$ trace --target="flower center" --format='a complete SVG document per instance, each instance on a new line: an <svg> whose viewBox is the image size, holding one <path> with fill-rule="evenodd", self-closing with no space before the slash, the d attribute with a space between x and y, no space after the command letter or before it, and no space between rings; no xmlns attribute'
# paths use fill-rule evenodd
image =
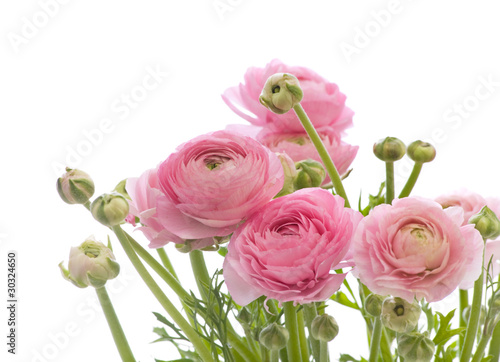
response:
<svg viewBox="0 0 500 362"><path fill-rule="evenodd" d="M404 314L404 305L400 304L401 305L396 305L394 309L393 310L397 316L403 316Z"/></svg>
<svg viewBox="0 0 500 362"><path fill-rule="evenodd" d="M212 170L216 168L220 165L230 160L230 158L221 156L213 155L208 157L204 160L204 162L206 167L210 170Z"/></svg>
<svg viewBox="0 0 500 362"><path fill-rule="evenodd" d="M280 91L280 87L279 85L275 85L274 87L273 85L272 92L273 94L281 92Z"/></svg>

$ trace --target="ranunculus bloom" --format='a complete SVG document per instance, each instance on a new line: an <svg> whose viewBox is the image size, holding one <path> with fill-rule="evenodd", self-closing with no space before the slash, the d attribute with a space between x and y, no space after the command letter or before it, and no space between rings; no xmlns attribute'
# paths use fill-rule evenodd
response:
<svg viewBox="0 0 500 362"><path fill-rule="evenodd" d="M183 239L197 239L215 236L227 236L237 228L240 223L272 199L282 189L284 177L282 166L277 156L252 138L225 131L220 131L199 136L182 145L158 167L158 184L166 197L157 199L157 211L159 220L165 229Z"/></svg>
<svg viewBox="0 0 500 362"><path fill-rule="evenodd" d="M262 295L275 299L281 302L291 301L302 303L325 300L338 290L346 274L336 274L331 270L341 267L340 263L346 259L346 255L350 247L353 233L362 216L359 212L344 207L344 200L338 196L333 196L330 192L317 188L307 188L273 200L247 220L242 226L235 231L228 245L228 253L225 258L223 269L225 282L232 297L238 304L245 305Z"/></svg>
<svg viewBox="0 0 500 362"><path fill-rule="evenodd" d="M273 113L261 105L258 98L268 78L275 73L290 73L297 77L304 94L301 104L316 128L327 126L334 128L336 132L341 133L346 129L352 126L352 119L353 113L345 104L346 96L340 92L337 85L328 81L313 71L303 67L288 66L275 59L263 68L253 67L248 69L244 77L245 83L228 89L223 93L222 98L231 109L240 116L256 126L269 126L273 131L282 132L303 132L302 126L294 111L290 111L281 115Z"/></svg>
<svg viewBox="0 0 500 362"><path fill-rule="evenodd" d="M415 298L420 299L424 297L428 302L439 301L448 295L459 285L463 288L469 288L481 273L483 244L481 234L471 225L463 225L463 209L456 207L442 208L440 204L423 198L410 197L392 201L392 205L385 204L377 206L360 223L354 237L354 259L358 276L363 283L376 294L385 295L389 294L403 298L410 302Z"/></svg>
<svg viewBox="0 0 500 362"><path fill-rule="evenodd" d="M311 159L322 162L318 152L308 136L305 132L297 133L286 133L262 132L256 137L259 141L274 152L286 153L295 163L307 159ZM340 175L345 174L353 161L358 151L358 146L353 146L348 144L341 140L339 135L330 128L327 128L320 131L319 134ZM327 174L324 184L328 183L330 179Z"/></svg>
<svg viewBox="0 0 500 362"><path fill-rule="evenodd" d="M480 195L476 193L470 191L466 189L461 189L450 193L444 194L436 198L435 201L442 205L443 209L452 206L457 206L462 208L464 212L464 218L463 225L467 224L471 216L478 213L486 204L486 199Z"/></svg>

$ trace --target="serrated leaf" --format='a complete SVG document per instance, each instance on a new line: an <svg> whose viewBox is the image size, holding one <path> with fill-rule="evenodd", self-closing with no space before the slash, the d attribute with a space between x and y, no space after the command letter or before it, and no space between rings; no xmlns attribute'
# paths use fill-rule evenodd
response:
<svg viewBox="0 0 500 362"><path fill-rule="evenodd" d="M430 333L434 327L435 325L434 314L432 310L433 309L429 307L429 303L426 303L422 305L422 310L425 314L427 319L427 324L428 326L427 331Z"/></svg>
<svg viewBox="0 0 500 362"><path fill-rule="evenodd" d="M460 327L452 330L448 328L450 328L451 324L450 322L454 315L455 309L451 310L446 316L438 312L436 312L439 318L439 328L433 340L434 344L437 346L445 343L452 338L452 337L461 333L467 328L463 327Z"/></svg>
<svg viewBox="0 0 500 362"><path fill-rule="evenodd" d="M158 321L162 322L163 324L170 325L171 323L162 315L156 312L151 312L154 314Z"/></svg>
<svg viewBox="0 0 500 362"><path fill-rule="evenodd" d="M357 304L348 299L348 298L345 293L339 291L333 295L330 299L340 304L356 310L360 310L360 309Z"/></svg>
<svg viewBox="0 0 500 362"><path fill-rule="evenodd" d="M339 362L366 362L367 360L362 357L361 358L360 360L356 359L352 356L348 354L341 354L339 358Z"/></svg>

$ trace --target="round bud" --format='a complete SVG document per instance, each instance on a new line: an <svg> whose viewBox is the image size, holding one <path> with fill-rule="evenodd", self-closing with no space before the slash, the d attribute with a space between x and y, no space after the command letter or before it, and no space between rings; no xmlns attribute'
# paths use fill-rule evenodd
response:
<svg viewBox="0 0 500 362"><path fill-rule="evenodd" d="M384 139L380 140L373 145L373 151L377 158L383 161L388 162L393 162L398 160L402 158L406 151L406 146L402 141L397 138L393 137L387 137Z"/></svg>
<svg viewBox="0 0 500 362"><path fill-rule="evenodd" d="M469 220L469 224L474 224L476 229L480 232L483 239L496 239L500 234L500 221L494 212L486 206L484 206L479 213L472 216Z"/></svg>
<svg viewBox="0 0 500 362"><path fill-rule="evenodd" d="M78 287L83 288L90 286L97 288L103 287L107 280L115 278L119 273L120 269L119 265L116 261L112 251L103 244L97 241L91 236L78 247L71 248L67 271L60 262L59 266L64 278L70 281Z"/></svg>
<svg viewBox="0 0 500 362"><path fill-rule="evenodd" d="M69 204L83 204L87 203L94 193L94 182L88 174L82 171L75 169L66 168L66 173L57 179L57 190L63 201Z"/></svg>
<svg viewBox="0 0 500 362"><path fill-rule="evenodd" d="M277 73L268 78L265 84L259 99L260 103L273 112L279 114L286 113L302 100L303 93L300 87L298 79L293 75L286 73Z"/></svg>
<svg viewBox="0 0 500 362"><path fill-rule="evenodd" d="M323 314L315 317L311 324L311 333L313 338L324 342L328 342L332 340L337 336L339 331L339 327L335 319L331 316L327 314Z"/></svg>
<svg viewBox="0 0 500 362"><path fill-rule="evenodd" d="M381 319L385 327L400 333L407 333L413 330L416 326L420 317L421 309L417 302L410 303L403 299L398 297L389 297L384 300L382 304Z"/></svg>
<svg viewBox="0 0 500 362"><path fill-rule="evenodd" d="M386 296L382 296L375 294L371 293L373 294L368 295L365 300L365 308L366 312L372 316L377 317L379 317L381 313L382 304Z"/></svg>
<svg viewBox="0 0 500 362"><path fill-rule="evenodd" d="M399 355L403 357L405 362L427 362L431 361L434 355L435 345L432 340L428 337L428 333L426 332L423 334L417 333L403 334L398 337L398 351Z"/></svg>
<svg viewBox="0 0 500 362"><path fill-rule="evenodd" d="M124 196L116 192L108 194L104 194L95 199L90 206L90 210L94 218L105 226L111 227L119 224L123 222L129 213L129 205Z"/></svg>
<svg viewBox="0 0 500 362"><path fill-rule="evenodd" d="M295 179L294 184L295 190L311 187L320 187L326 176L326 172L323 166L320 162L315 161L311 159L296 162L295 166L297 171L297 175Z"/></svg>
<svg viewBox="0 0 500 362"><path fill-rule="evenodd" d="M279 350L285 347L287 343L289 338L289 334L288 330L284 327L276 323L272 323L266 327L260 332L259 336L259 340L262 345L271 350Z"/></svg>
<svg viewBox="0 0 500 362"><path fill-rule="evenodd" d="M407 149L407 153L410 158L411 159L416 162L424 163L433 161L436 155L436 149L429 143L418 140L413 142L409 145Z"/></svg>

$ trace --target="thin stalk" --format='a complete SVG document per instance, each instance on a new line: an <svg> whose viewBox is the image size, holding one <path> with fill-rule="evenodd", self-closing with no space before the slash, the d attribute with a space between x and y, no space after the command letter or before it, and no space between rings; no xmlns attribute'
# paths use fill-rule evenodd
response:
<svg viewBox="0 0 500 362"><path fill-rule="evenodd" d="M391 204L395 196L394 172L394 162L393 162L387 161L389 162L385 162L386 166L386 202L387 204Z"/></svg>
<svg viewBox="0 0 500 362"><path fill-rule="evenodd" d="M382 322L380 318L381 317L376 317L375 320L370 347L370 349L369 362L376 362L378 359L379 350L382 332Z"/></svg>
<svg viewBox="0 0 500 362"><path fill-rule="evenodd" d="M294 306L292 301L284 302L283 305L285 317L285 325L289 332L290 337L287 344L288 360L290 362L300 362L302 361L301 357L300 342L299 338L296 308Z"/></svg>
<svg viewBox="0 0 500 362"><path fill-rule="evenodd" d="M271 356L270 361L273 362L279 362L279 350L271 350Z"/></svg>
<svg viewBox="0 0 500 362"><path fill-rule="evenodd" d="M488 354L492 356L491 362L498 362L500 358L500 322L498 323L497 323L493 331L491 342L489 347Z"/></svg>
<svg viewBox="0 0 500 362"><path fill-rule="evenodd" d="M328 362L328 356L329 358L328 351L328 342L322 341L320 341L320 362Z"/></svg>
<svg viewBox="0 0 500 362"><path fill-rule="evenodd" d="M409 196L412 190L415 185L421 171L423 164L422 162L415 162L414 166L408 180L407 181L400 194L399 193L399 198L401 198Z"/></svg>
<svg viewBox="0 0 500 362"><path fill-rule="evenodd" d="M465 290L459 289L459 327L466 327L467 323L463 317L464 311L469 305L468 292L469 291ZM465 338L464 334L460 334L459 337L459 342L458 346L460 351L463 347Z"/></svg>
<svg viewBox="0 0 500 362"><path fill-rule="evenodd" d="M170 301L149 273L138 257L131 245L127 236L119 225L111 227L121 244L125 252L139 274L147 286L165 310L176 324L184 333L191 342L203 361L210 362L214 361L210 352L203 342L197 332L193 329L189 323Z"/></svg>
<svg viewBox="0 0 500 362"><path fill-rule="evenodd" d="M330 178L337 194L344 198L345 202L345 207L351 208L344 188L338 172L331 158L322 141L310 120L300 104L296 104L293 108L307 133L313 144L317 150L321 159Z"/></svg>
<svg viewBox="0 0 500 362"><path fill-rule="evenodd" d="M474 284L473 301L472 299L471 311L467 329L466 331L464 343L460 358L460 362L468 362L471 357L472 351L477 334L479 323L480 314L481 306L481 301L483 289L484 279L483 281L484 275L483 277L484 272L482 272L480 276Z"/></svg>
<svg viewBox="0 0 500 362"><path fill-rule="evenodd" d="M297 317L298 331L300 343L300 347L302 359L302 362L309 362L309 357L308 359L309 354L307 340L305 333L304 311L303 308L297 312Z"/></svg>
<svg viewBox="0 0 500 362"><path fill-rule="evenodd" d="M489 337L491 336L487 336L483 334L482 334L474 355L472 359L472 362L480 362L482 359L485 350L490 338Z"/></svg>
<svg viewBox="0 0 500 362"><path fill-rule="evenodd" d="M165 268L178 280L180 280L179 279L174 269L173 265L172 265L168 256L164 248L160 248L156 249L162 263Z"/></svg>
<svg viewBox="0 0 500 362"><path fill-rule="evenodd" d="M304 304L303 307L305 320L309 333L309 340L311 347L313 357L316 362L320 361L320 347L319 340L312 338L311 327L312 322L317 315L317 311L316 307L314 303L310 303L308 304Z"/></svg>
<svg viewBox="0 0 500 362"><path fill-rule="evenodd" d="M104 286L99 288L96 288L96 292L114 340L116 346L123 362L135 362L135 359L129 345L113 306L108 294Z"/></svg>

